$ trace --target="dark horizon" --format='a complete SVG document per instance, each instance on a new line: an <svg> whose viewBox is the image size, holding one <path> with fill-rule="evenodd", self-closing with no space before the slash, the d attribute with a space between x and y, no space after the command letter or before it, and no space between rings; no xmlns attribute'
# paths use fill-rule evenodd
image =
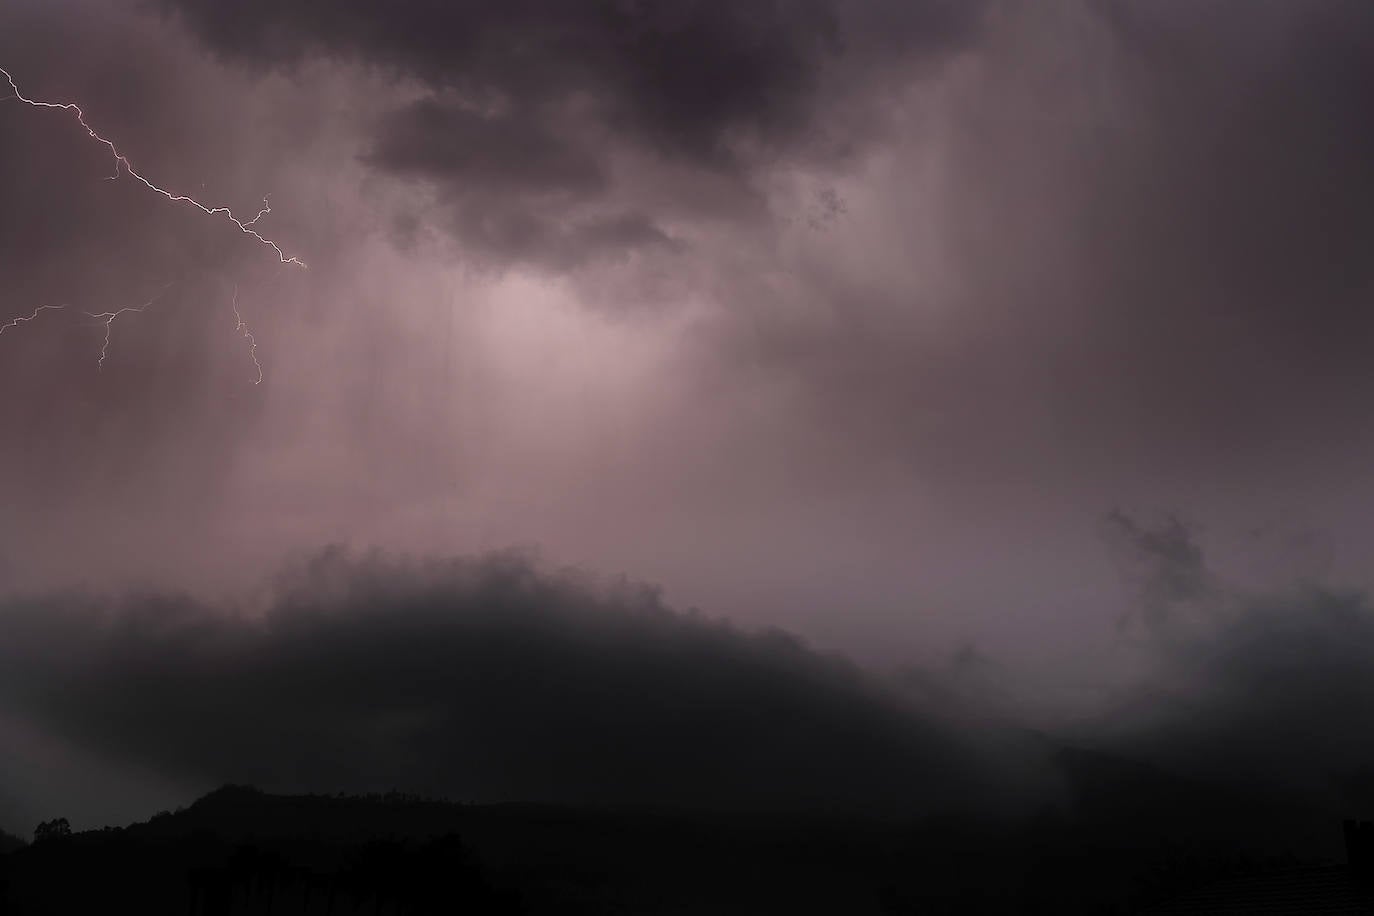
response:
<svg viewBox="0 0 1374 916"><path fill-rule="evenodd" d="M402 793L270 795L252 787L226 785L182 807L124 827L74 833L65 818L39 824L31 845L0 834L0 887L12 913L87 912L136 898L147 913L357 912L522 914L585 912L1048 913L1368 912L1374 905L1374 822L1342 822L1343 860L1271 846L1294 837L1289 811L1221 789L1160 778L1103 755L1076 752L1076 814L1027 821L907 820L831 812L733 812L665 807L455 803ZM1119 808L1124 788L1145 804ZM1190 832L1180 832L1180 812Z"/></svg>

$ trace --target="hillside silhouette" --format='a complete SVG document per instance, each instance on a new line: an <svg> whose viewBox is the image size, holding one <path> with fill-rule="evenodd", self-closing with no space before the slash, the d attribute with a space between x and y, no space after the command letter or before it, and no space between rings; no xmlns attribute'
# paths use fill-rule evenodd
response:
<svg viewBox="0 0 1374 916"><path fill-rule="evenodd" d="M1066 803L1025 821L894 819L816 814L760 814L516 804L459 804L407 795L273 795L245 786L224 786L183 809L120 828L44 836L0 855L5 914L137 912L150 914L659 913L1138 913L1210 885L1297 873L1331 875L1340 846L1340 822L1240 790L1178 778L1148 766L1090 751L1064 750L1057 756L1070 787Z"/></svg>
<svg viewBox="0 0 1374 916"><path fill-rule="evenodd" d="M24 846L25 842L20 838L4 831L0 829L0 854L8 853Z"/></svg>

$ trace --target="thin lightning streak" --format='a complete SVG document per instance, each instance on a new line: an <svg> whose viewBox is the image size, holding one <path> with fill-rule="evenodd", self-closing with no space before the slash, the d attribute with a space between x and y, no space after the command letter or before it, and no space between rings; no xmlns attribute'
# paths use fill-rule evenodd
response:
<svg viewBox="0 0 1374 916"><path fill-rule="evenodd" d="M98 371L103 369L103 364L106 359L111 337L111 328L115 319L128 312L142 312L152 303L147 303L139 307L125 307L112 312L94 313L88 312L84 313L93 318L103 319L105 333L100 355L97 362Z"/></svg>
<svg viewBox="0 0 1374 916"><path fill-rule="evenodd" d="M232 306L236 322L235 330L250 342L250 354L259 375L253 383L258 386L263 380L263 369L256 355L257 345L254 335L249 331L237 308L238 294L238 287L235 285Z"/></svg>
<svg viewBox="0 0 1374 916"><path fill-rule="evenodd" d="M97 132L87 123L83 110L75 103L59 103L35 100L22 94L10 72L0 66L0 73L5 77L16 99L34 108L59 109L74 112L78 121L91 138L107 147L114 159L115 167L111 180L118 178L121 166L131 176L153 191L174 202L189 204L207 215L222 215L242 232L275 251L283 264L291 264L304 268L306 264L294 256L288 256L276 242L260 234L253 225L270 210L264 199L264 208L257 216L245 223L237 218L228 207L209 207L188 196L173 193L154 183L133 168L131 163L118 149L113 142Z"/></svg>
<svg viewBox="0 0 1374 916"><path fill-rule="evenodd" d="M0 326L0 336L7 330L15 327L22 323L33 321L43 312L47 310L60 310L65 307L61 305L46 305L36 308L29 316L18 316L13 318L8 322Z"/></svg>
<svg viewBox="0 0 1374 916"><path fill-rule="evenodd" d="M107 357L109 345L110 345L112 324L117 318L126 313L141 313L155 303L162 296L162 290L156 295L141 305L124 307L117 310L98 313L82 312L87 316L103 321L105 331L103 343L97 365L98 371L103 369L103 364ZM163 291L168 287L164 286Z"/></svg>
<svg viewBox="0 0 1374 916"><path fill-rule="evenodd" d="M269 204L268 197L264 195L263 202L263 206L255 217L242 225L245 227L250 227L257 223L262 218L272 212Z"/></svg>

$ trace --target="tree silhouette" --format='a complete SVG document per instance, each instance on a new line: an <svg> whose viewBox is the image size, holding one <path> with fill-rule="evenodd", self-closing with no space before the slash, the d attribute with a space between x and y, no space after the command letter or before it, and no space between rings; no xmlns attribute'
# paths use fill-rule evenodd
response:
<svg viewBox="0 0 1374 916"><path fill-rule="evenodd" d="M34 830L34 843L50 840L70 837L72 832L68 820L64 816L50 821L43 821Z"/></svg>

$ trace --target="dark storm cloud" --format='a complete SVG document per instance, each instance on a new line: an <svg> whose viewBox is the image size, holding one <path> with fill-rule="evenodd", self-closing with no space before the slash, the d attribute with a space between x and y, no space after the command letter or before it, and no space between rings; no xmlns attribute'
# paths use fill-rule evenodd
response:
<svg viewBox="0 0 1374 916"><path fill-rule="evenodd" d="M895 62L923 61L964 45L975 28L983 4L931 2L855 5L833 0L797 0L744 4L610 0L573 4L553 2L359 3L255 2L231 6L195 0L165 2L211 48L251 64L297 63L317 56L360 62L425 86L433 95L381 122L368 161L377 168L432 184L457 216L446 225L473 255L564 266L614 251L662 243L669 234L660 224L675 211L700 205L685 191L651 219L605 168L611 157L626 153L725 176L747 197L752 170L803 150L849 150L864 140L849 133L827 137L826 115L836 104L862 108L863 94ZM619 212L588 214L599 201Z"/></svg>
<svg viewBox="0 0 1374 916"><path fill-rule="evenodd" d="M401 176L433 181L445 213L439 223L464 241L470 251L569 269L590 257L654 246L672 247L673 241L644 213L607 211L599 202L610 194L612 181L592 148L572 139L578 136L577 124L558 124L513 113L487 114L428 98L390 113L376 130L375 141L363 160L373 167Z"/></svg>
<svg viewBox="0 0 1374 916"><path fill-rule="evenodd" d="M1117 748L1189 773L1300 794L1338 813L1364 811L1374 802L1374 735L1362 725L1374 716L1374 608L1365 594L1303 580L1276 591L1253 592L1227 584L1205 567L1197 542L1177 520L1155 530L1117 515L1111 523L1124 546L1131 542L1151 574L1139 581L1151 645L1160 665L1155 674L1125 702L1108 712L1101 725Z"/></svg>
<svg viewBox="0 0 1374 916"><path fill-rule="evenodd" d="M874 284L872 271L844 277L827 258L800 265L786 296L806 299L824 320L802 322L781 306L772 321L749 314L727 332L738 365L768 365L811 384L810 402L855 434L897 444L929 475L1004 482L1017 475L1149 473L1191 479L1224 466L1228 473L1330 456L1337 426L1368 444L1360 416L1374 383L1366 357L1374 263L1367 255L1374 230L1374 128L1365 110L1374 85L1374 11L1365 3L1109 3L1003 4L945 85L940 117L916 118L898 161L917 162L932 144L938 149L939 179L922 188L915 168L884 175L894 202L855 239L855 247L881 250L888 238L909 239L913 255L933 248L930 268L903 276L906 286ZM933 240L925 222L931 211L939 215Z"/></svg>
<svg viewBox="0 0 1374 916"><path fill-rule="evenodd" d="M783 632L750 633L665 607L651 589L601 585L573 574L545 576L517 557L411 564L326 553L281 577L266 618L248 621L176 596L131 597L109 603L82 597L9 603L0 615L0 691L6 712L99 755L194 784L233 780L285 788L401 786L463 798L670 803L718 806L866 807L896 811L976 804L980 764L950 723L911 708L844 662L819 656Z"/></svg>
<svg viewBox="0 0 1374 916"><path fill-rule="evenodd" d="M0 266L9 317L53 301L97 310L137 303L175 278L167 300L114 326L112 361L96 367L101 326L68 311L0 339L4 574L63 581L152 570L200 589L209 568L247 570L284 550L350 536L423 552L537 541L562 558L653 574L690 601L795 627L886 663L971 638L992 657L1052 649L1072 679L1096 662L1093 625L1117 616L1092 588L1101 555L1083 520L1111 504L1171 505L1197 518L1219 505L1249 525L1273 503L1327 496L1351 521L1334 539L1367 554L1369 475L1374 212L1374 14L1367 3L552 3L161 3L166 20L97 2L26 2L0 11L0 59L35 97L79 100L148 173L238 206L273 191L272 230L303 246L310 284L274 297L240 270L264 251L110 173L108 157L65 115L0 100ZM606 617L589 593L537 576L529 601L472 573L425 573L347 566L334 599L312 586L284 591L267 623L237 622L192 599L42 601L4 607L0 675L9 708L83 746L201 780L367 783L497 796L922 799L947 737L815 655L668 613ZM1310 583L1254 594L1220 581L1184 524L1152 528L1117 515L1106 525L1162 671L1139 702L1113 712L1102 734L1172 766L1317 786L1354 800L1374 750L1344 710L1370 713L1368 599ZM702 321L607 330L539 283L454 290L449 264L373 244L388 207L416 200L416 230L449 232L472 257L568 271L596 261L609 309L645 297L611 256L690 251L664 269ZM227 302L239 279L269 376L256 387ZM816 201L815 231L776 218L791 197Z"/></svg>
<svg viewBox="0 0 1374 916"><path fill-rule="evenodd" d="M1366 305L1374 277L1367 251L1374 234L1374 128L1363 112L1374 89L1374 10L1367 4L1338 2L1317 4L1257 3L1237 15L1223 5L1111 3L1121 132L1093 151L1080 148L1091 168L1083 180L1077 228L1085 245L1076 255L1090 284L1083 323L1101 328L1098 370L1120 375L1122 399L1113 406L1118 416L1138 416L1150 425L1141 429L1220 458L1243 450L1260 459L1296 448L1291 432L1326 424L1352 406L1346 398L1374 387L1360 342L1373 330Z"/></svg>
<svg viewBox="0 0 1374 916"><path fill-rule="evenodd" d="M448 181L484 183L500 193L525 190L550 193L595 193L603 190L607 179L593 156L584 150L570 147L556 132L532 120L509 116L486 116L457 107L445 107L431 98L392 113L379 128L376 145L366 161L375 166L401 174L429 175Z"/></svg>
<svg viewBox="0 0 1374 916"><path fill-rule="evenodd" d="M1192 369L1198 343L1217 344L1230 337L1244 359L1255 359L1255 388L1270 388L1260 376L1265 363L1276 370L1279 397L1288 371L1335 371L1350 355L1350 332L1369 329L1364 305L1374 277L1364 253L1374 233L1374 179L1366 165L1374 153L1374 126L1362 115L1374 86L1374 10L1367 4L1337 2L1310 5L1258 4L1239 22L1205 7L1126 4L1115 7L1122 91L1141 121L1129 172L1116 173L1110 189L1094 181L1087 213L1107 234L1093 246L1114 289L1135 313L1126 333L1142 333L1145 322L1175 331L1174 345ZM1113 218L1110 211L1136 214L1134 219Z"/></svg>
<svg viewBox="0 0 1374 916"><path fill-rule="evenodd" d="M875 5L875 10L851 11L851 5L833 0L791 0L743 5L658 0L565 4L541 0L439 4L410 1L381 6L370 3L251 2L230 7L194 0L167 2L212 48L254 62L297 61L316 53L380 65L440 89L454 89L479 102L492 101L530 115L583 98L609 125L660 147L665 154L710 157L721 154L730 129L743 128L764 137L787 137L805 126L824 66L847 54L882 51L913 55L942 51L967 39L982 4L931 2ZM861 35L846 30L857 24L866 29Z"/></svg>

